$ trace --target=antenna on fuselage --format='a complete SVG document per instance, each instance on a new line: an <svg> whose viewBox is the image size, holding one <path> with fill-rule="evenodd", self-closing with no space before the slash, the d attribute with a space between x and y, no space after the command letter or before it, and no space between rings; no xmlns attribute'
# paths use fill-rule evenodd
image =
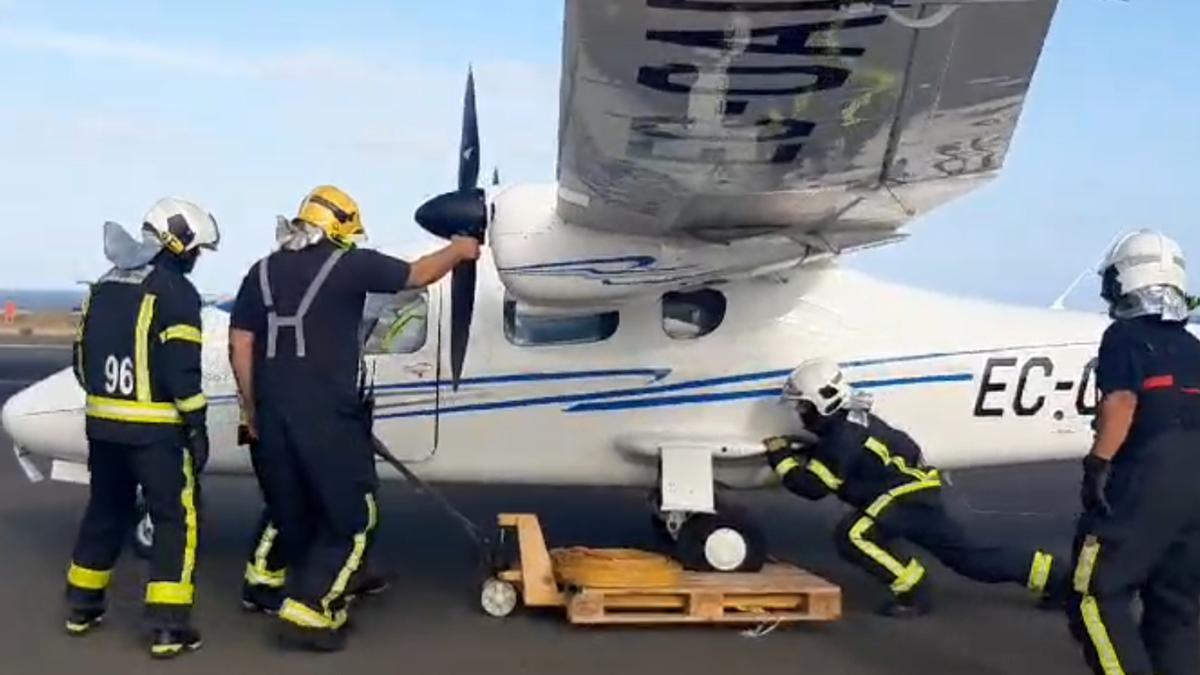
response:
<svg viewBox="0 0 1200 675"><path fill-rule="evenodd" d="M1119 232L1103 250L1103 252L1100 257L1093 265L1085 268L1050 306L1050 310L1061 311L1066 309L1065 304L1066 300L1075 290L1082 281L1089 276L1098 272L1108 254L1124 234Z"/></svg>

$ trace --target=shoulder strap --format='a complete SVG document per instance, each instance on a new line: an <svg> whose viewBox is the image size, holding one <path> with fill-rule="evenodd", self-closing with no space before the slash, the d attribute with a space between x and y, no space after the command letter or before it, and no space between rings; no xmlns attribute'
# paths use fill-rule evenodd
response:
<svg viewBox="0 0 1200 675"><path fill-rule="evenodd" d="M275 310L270 288L266 257L260 262L259 276L262 289L264 306L267 310L267 346L266 355L268 359L272 359L277 355L278 333L283 328L290 328L294 331L297 358L306 358L306 343L304 325L304 319L320 291L324 286L333 270L345 253L341 248L332 253L319 270L307 289L295 315L283 317Z"/></svg>
<svg viewBox="0 0 1200 675"><path fill-rule="evenodd" d="M270 256L267 256L259 261L258 270L258 274L263 304L265 308L269 311L273 310L274 303L269 281L269 276L268 263Z"/></svg>

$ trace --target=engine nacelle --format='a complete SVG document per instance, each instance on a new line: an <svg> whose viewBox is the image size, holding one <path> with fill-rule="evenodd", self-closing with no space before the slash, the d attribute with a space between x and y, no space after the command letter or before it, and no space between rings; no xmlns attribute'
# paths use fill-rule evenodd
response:
<svg viewBox="0 0 1200 675"><path fill-rule="evenodd" d="M813 248L786 237L764 236L727 243L709 243L685 236L663 237L641 237L589 229L562 222L555 210L558 189L554 184L516 185L494 195L489 241L501 280L511 295L529 305L567 309L617 306L631 298L689 289L791 268L811 257Z"/></svg>

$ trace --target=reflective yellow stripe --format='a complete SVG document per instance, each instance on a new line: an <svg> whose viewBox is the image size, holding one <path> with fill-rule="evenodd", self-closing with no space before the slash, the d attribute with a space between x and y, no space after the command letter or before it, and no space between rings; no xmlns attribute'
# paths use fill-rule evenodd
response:
<svg viewBox="0 0 1200 675"><path fill-rule="evenodd" d="M183 471L185 483L180 498L185 514L185 524L186 532L181 577L181 584L191 586L195 563L196 552L198 541L198 520L195 502L195 479L193 461L190 451L184 449L183 454Z"/></svg>
<svg viewBox="0 0 1200 675"><path fill-rule="evenodd" d="M284 600L278 614L279 618L299 626L308 628L331 629L335 628L333 620L303 604L289 598Z"/></svg>
<svg viewBox="0 0 1200 675"><path fill-rule="evenodd" d="M894 499L914 492L941 487L940 479L935 477L930 480L916 481L896 487L877 498L866 510L866 514L874 518L879 516L882 511L888 507Z"/></svg>
<svg viewBox="0 0 1200 675"><path fill-rule="evenodd" d="M84 297L81 306L81 315L76 327L76 341L82 341L85 333L85 326L90 306L92 292L90 286L88 291Z"/></svg>
<svg viewBox="0 0 1200 675"><path fill-rule="evenodd" d="M821 480L824 485L832 491L836 491L841 487L843 483L842 479L838 478L825 464L815 459L810 459L807 465L807 470Z"/></svg>
<svg viewBox="0 0 1200 675"><path fill-rule="evenodd" d="M108 398L97 396L87 396L87 416L112 421L158 424L182 424L182 419L177 408L171 403L142 402Z"/></svg>
<svg viewBox="0 0 1200 675"><path fill-rule="evenodd" d="M891 590L897 595L905 593L911 590L917 586L923 578L925 574L925 569L921 563L915 559L911 559L905 570L891 585Z"/></svg>
<svg viewBox="0 0 1200 675"><path fill-rule="evenodd" d="M1098 660L1104 675L1125 675L1125 671L1121 665L1116 652L1101 616L1098 603L1093 596L1085 596L1081 602L1081 611L1087 633L1097 654Z"/></svg>
<svg viewBox="0 0 1200 675"><path fill-rule="evenodd" d="M169 605L191 605L194 601L195 590L193 585L189 583L169 582L152 582L147 585L145 599L146 604Z"/></svg>
<svg viewBox="0 0 1200 675"><path fill-rule="evenodd" d="M273 546L275 540L278 534L278 530L272 525L268 523L264 529L263 534L255 551L255 564L263 569L267 569L267 559Z"/></svg>
<svg viewBox="0 0 1200 675"><path fill-rule="evenodd" d="M1089 535L1082 546L1074 576L1074 589L1083 596L1080 606L1081 613L1087 633L1095 651L1102 670L1105 675L1124 675L1124 671L1102 618L1097 600L1090 592L1092 579L1100 551L1100 541L1093 535Z"/></svg>
<svg viewBox="0 0 1200 675"><path fill-rule="evenodd" d="M83 343L86 330L86 325L91 299L91 287L85 295L81 307L81 314L76 329L75 341L77 345L76 352L76 360L75 365L80 381L86 381L86 372L84 368L84 356Z"/></svg>
<svg viewBox="0 0 1200 675"><path fill-rule="evenodd" d="M177 399L174 404L179 411L186 413L197 411L207 407L207 400L204 394L200 393L185 399Z"/></svg>
<svg viewBox="0 0 1200 675"><path fill-rule="evenodd" d="M1095 563L1099 553L1100 543L1094 536L1089 535L1081 549L1074 575L1073 585L1076 592L1087 595L1090 591L1090 585Z"/></svg>
<svg viewBox="0 0 1200 675"><path fill-rule="evenodd" d="M135 336L135 364L137 401L144 403L152 402L151 382L149 362L149 338L157 297L153 294L146 294L143 298L137 321Z"/></svg>
<svg viewBox="0 0 1200 675"><path fill-rule="evenodd" d="M85 590L92 590L97 591L106 589L111 581L112 570L105 571L89 569L73 563L69 566L68 577L68 583L72 586Z"/></svg>
<svg viewBox="0 0 1200 675"><path fill-rule="evenodd" d="M195 503L195 480L190 451L183 449L183 467L184 485L180 494L180 502L184 510L185 536L184 549L182 553L180 580L176 582L153 582L147 585L146 594L146 603L151 604L182 605L190 605L194 603L195 589L192 582L193 578L198 537L198 524Z"/></svg>
<svg viewBox="0 0 1200 675"><path fill-rule="evenodd" d="M924 577L925 569L918 560L912 559L907 565L901 562L889 553L865 537L866 533L874 524L874 519L864 516L857 521L849 532L849 537L853 545L869 558L877 563L895 577L891 588L894 593L899 594L912 590Z"/></svg>
<svg viewBox="0 0 1200 675"><path fill-rule="evenodd" d="M800 467L801 464L799 460L793 457L788 457L780 462L775 468L776 474L782 479L790 472Z"/></svg>
<svg viewBox="0 0 1200 675"><path fill-rule="evenodd" d="M202 334L199 328L190 325L182 324L171 326L162 331L159 336L161 342L166 342L172 340L178 340L202 344Z"/></svg>
<svg viewBox="0 0 1200 675"><path fill-rule="evenodd" d="M888 446L881 441L873 437L869 437L863 445L878 457L885 466L892 466L902 473L919 481L927 481L937 479L938 475L937 470L925 471L908 466L906 460L902 457L892 455Z"/></svg>
<svg viewBox="0 0 1200 675"><path fill-rule="evenodd" d="M184 645L181 643L163 645L157 644L151 646L150 650L152 655L160 656L164 656L179 653L183 651Z"/></svg>
<svg viewBox="0 0 1200 675"><path fill-rule="evenodd" d="M1053 556L1042 551L1036 551L1034 554L1027 585L1029 589L1035 593L1040 594L1045 592L1046 587L1053 564Z"/></svg>
<svg viewBox="0 0 1200 675"><path fill-rule="evenodd" d="M255 564L247 564L244 576L244 581L252 585L268 587L269 588L281 588L285 586L286 582L286 570L281 570L276 572L260 569Z"/></svg>
<svg viewBox="0 0 1200 675"><path fill-rule="evenodd" d="M271 571L268 567L268 558L278 533L277 529L268 524L265 528L254 554L253 561L246 566L245 579L249 584L278 588L283 587L286 582L286 570Z"/></svg>
<svg viewBox="0 0 1200 675"><path fill-rule="evenodd" d="M890 451L887 446L877 439L873 437L869 437L864 444L866 448L876 454L884 464L888 464L891 458Z"/></svg>
<svg viewBox="0 0 1200 675"><path fill-rule="evenodd" d="M365 529L354 536L352 552L336 578L330 590L322 600L322 607L326 616L332 618L330 611L330 604L343 593L351 575L359 568L366 546L367 536L374 528L376 524L376 506L373 495L369 493L364 496L367 510L367 523Z"/></svg>

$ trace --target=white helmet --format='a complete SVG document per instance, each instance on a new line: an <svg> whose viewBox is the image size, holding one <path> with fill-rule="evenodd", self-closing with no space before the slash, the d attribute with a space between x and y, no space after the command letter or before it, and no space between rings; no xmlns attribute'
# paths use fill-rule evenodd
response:
<svg viewBox="0 0 1200 675"><path fill-rule="evenodd" d="M164 198L155 203L143 218L143 229L152 232L162 244L164 249L177 256L202 248L216 251L220 238L218 226L213 216L206 210L191 202L176 198Z"/></svg>
<svg viewBox="0 0 1200 675"><path fill-rule="evenodd" d="M1175 288L1183 294L1187 293L1186 262L1181 248L1175 241L1159 232L1148 230L1140 230L1126 235L1119 240L1108 254L1100 269L1103 280L1101 296L1111 304L1123 297L1138 290L1158 286L1167 286Z"/></svg>
<svg viewBox="0 0 1200 675"><path fill-rule="evenodd" d="M829 359L817 358L802 362L789 376L783 388L782 395L784 400L797 404L805 403L810 404L816 413L823 417L828 417L845 407L852 393L848 381L837 364Z"/></svg>

